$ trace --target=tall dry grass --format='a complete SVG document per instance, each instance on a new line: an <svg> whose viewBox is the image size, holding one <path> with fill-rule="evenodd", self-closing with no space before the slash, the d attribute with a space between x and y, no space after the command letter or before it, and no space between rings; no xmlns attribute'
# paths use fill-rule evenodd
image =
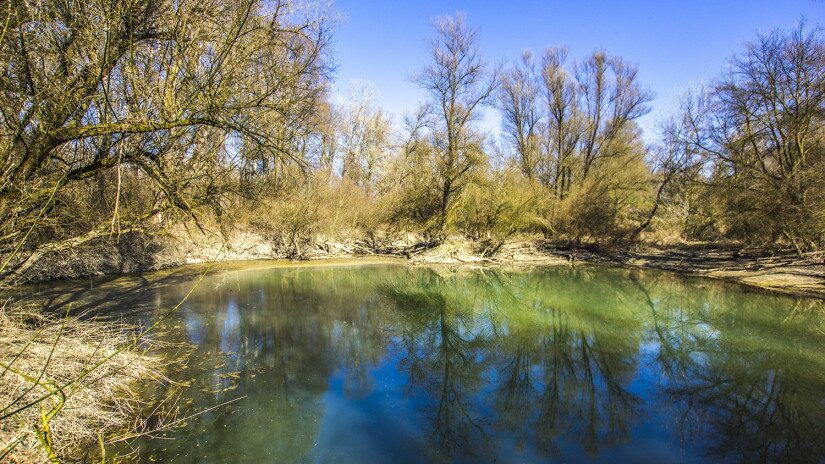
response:
<svg viewBox="0 0 825 464"><path fill-rule="evenodd" d="M0 310L0 430L0 461L21 462L57 462L75 458L106 437L132 433L141 422L136 419L146 407L135 388L142 382L166 381L160 372L161 360L132 342L137 328L120 323L76 319L72 317L54 317L7 301Z"/></svg>

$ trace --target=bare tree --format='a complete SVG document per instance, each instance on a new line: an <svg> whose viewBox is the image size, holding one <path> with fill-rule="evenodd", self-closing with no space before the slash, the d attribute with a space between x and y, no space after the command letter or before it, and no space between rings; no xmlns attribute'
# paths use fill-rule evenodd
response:
<svg viewBox="0 0 825 464"><path fill-rule="evenodd" d="M381 109L376 106L375 87L365 82L351 84L350 97L342 110L340 126L340 142L338 146L342 153L341 176L351 180L357 185L369 191L377 179L379 165L387 158L390 147L390 129L391 122Z"/></svg>
<svg viewBox="0 0 825 464"><path fill-rule="evenodd" d="M629 235L630 241L634 241L650 226L660 207L673 200L672 195L668 195L673 183L681 177L691 180L696 177L697 171L702 165L698 161L694 146L688 142L689 138L688 134L692 129L689 121L675 116L661 124L659 139L650 150L651 158L651 168L654 175L652 179L656 183L655 194L651 208L642 221Z"/></svg>
<svg viewBox="0 0 825 464"><path fill-rule="evenodd" d="M548 163L553 167L548 169L548 174L545 182L552 187L557 196L561 198L569 191L572 179L572 161L582 135L575 80L563 67L569 53L565 47L547 49L543 54L541 66L541 73L547 116L544 137L545 150Z"/></svg>
<svg viewBox="0 0 825 464"><path fill-rule="evenodd" d="M502 115L502 123L504 132L518 155L520 168L523 174L531 180L540 174L541 165L539 139L540 134L541 110L540 106L541 98L537 73L532 53L528 50L523 52L520 64L501 74L498 100L498 107Z"/></svg>
<svg viewBox="0 0 825 464"><path fill-rule="evenodd" d="M436 36L429 41L431 61L414 79L430 96L430 117L428 122L432 143L436 157L439 197L439 217L437 227L439 231L445 228L451 203L463 187L468 172L481 163L484 158L482 134L477 131L474 124L481 116L481 109L490 99L496 87L496 73L490 72L489 66L481 57L478 47L478 30L468 26L464 13L459 13L454 17L440 17L435 22Z"/></svg>
<svg viewBox="0 0 825 464"><path fill-rule="evenodd" d="M581 99L581 107L584 117L584 125L581 156L581 179L586 178L597 160L603 157L617 154L611 149L611 143L621 136L632 122L649 111L647 104L653 97L651 93L642 89L637 80L637 69L618 57L611 57L602 51L596 51L586 60L576 66L577 93Z"/></svg>

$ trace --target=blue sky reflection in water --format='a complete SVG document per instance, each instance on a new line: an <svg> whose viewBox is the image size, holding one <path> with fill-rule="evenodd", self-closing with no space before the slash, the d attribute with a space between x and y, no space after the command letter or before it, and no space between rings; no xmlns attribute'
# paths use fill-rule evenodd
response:
<svg viewBox="0 0 825 464"><path fill-rule="evenodd" d="M137 442L142 462L499 462L818 462L825 456L825 330L821 302L774 296L730 285L661 273L580 267L511 272L414 268L384 265L253 270L209 276L167 325L161 338L195 344L189 365L171 372L173 380L193 382L181 401L193 413L244 395L244 399L193 418L167 439ZM128 293L130 300L117 302L130 317L152 320L187 292L195 279L166 279ZM95 301L106 288L103 284L77 301Z"/></svg>

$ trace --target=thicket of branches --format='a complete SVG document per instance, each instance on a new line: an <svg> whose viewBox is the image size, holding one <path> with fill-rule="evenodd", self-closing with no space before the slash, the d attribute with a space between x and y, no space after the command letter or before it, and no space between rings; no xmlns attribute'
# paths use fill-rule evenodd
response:
<svg viewBox="0 0 825 464"><path fill-rule="evenodd" d="M0 12L0 245L6 274L20 271L45 254L94 240L114 240L123 232L155 233L182 222L227 233L235 226L251 227L296 255L316 236L355 235L368 238L386 232L415 231L437 241L452 232L495 243L519 232L572 241L731 240L764 246L780 243L802 250L819 248L825 240L825 196L822 192L825 43L820 29L803 26L758 37L733 57L716 79L685 97L683 107L662 126L657 143L645 145L637 122L654 96L639 81L636 66L603 50L573 58L563 46L524 54L511 66L492 66L477 45L479 33L462 14L437 19L428 45L430 62L413 77L428 99L399 129L377 105L373 89L364 82L353 86L349 102L333 105L328 95L332 65L328 55L334 16L326 6L281 0L203 1L144 0L80 2L10 0ZM503 120L500 141L484 131L479 122L488 108L498 109Z"/></svg>
<svg viewBox="0 0 825 464"><path fill-rule="evenodd" d="M326 10L287 1L242 0L234 1L109 0L82 2L12 0L3 6L0 39L0 246L7 257L23 244L15 264L24 268L41 249L54 250L155 223L183 214L200 224L205 210L220 218L230 196L242 194L251 172L265 172L287 162L302 166L307 165L296 140L312 132L316 109L325 97L329 67L326 56L330 28Z"/></svg>
<svg viewBox="0 0 825 464"><path fill-rule="evenodd" d="M825 163L825 43L821 29L813 29L800 24L797 28L758 36L756 40L745 45L744 50L731 58L728 65L714 81L685 98L682 111L663 127L664 148L668 153L667 162L684 174L668 199L674 210L683 209L677 217L683 235L703 239L725 237L763 246L783 242L802 250L819 248L825 241L825 204L823 194Z"/></svg>

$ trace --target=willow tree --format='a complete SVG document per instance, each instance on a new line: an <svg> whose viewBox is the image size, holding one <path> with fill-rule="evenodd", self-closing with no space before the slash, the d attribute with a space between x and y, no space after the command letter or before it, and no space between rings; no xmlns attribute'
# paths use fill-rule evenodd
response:
<svg viewBox="0 0 825 464"><path fill-rule="evenodd" d="M429 94L428 111L425 115L429 139L435 159L435 173L438 195L438 215L436 227L441 232L446 226L450 209L455 199L467 182L469 172L482 164L485 158L483 149L484 137L475 125L481 117L483 106L489 102L497 84L494 72L481 56L478 45L478 30L468 26L464 13L458 13L455 17L443 16L433 23L437 34L428 42L431 61L415 78L415 82Z"/></svg>
<svg viewBox="0 0 825 464"><path fill-rule="evenodd" d="M27 237L29 251L42 246L52 250L110 232L107 216L120 216L131 210L123 225L139 226L149 217L168 209L192 212L206 203L218 208L222 181L244 155L285 159L298 159L282 135L299 132L325 87L327 68L325 53L330 33L325 14L285 0L181 0L109 0L82 2L10 0L0 10L0 228L0 244L6 256ZM75 212L67 212L66 189L84 187L80 204L92 204L102 191L87 188L90 180L116 179L116 192L106 194L112 198L93 207L91 219L78 225ZM135 188L151 189L141 203L123 204L122 179L132 175Z"/></svg>

